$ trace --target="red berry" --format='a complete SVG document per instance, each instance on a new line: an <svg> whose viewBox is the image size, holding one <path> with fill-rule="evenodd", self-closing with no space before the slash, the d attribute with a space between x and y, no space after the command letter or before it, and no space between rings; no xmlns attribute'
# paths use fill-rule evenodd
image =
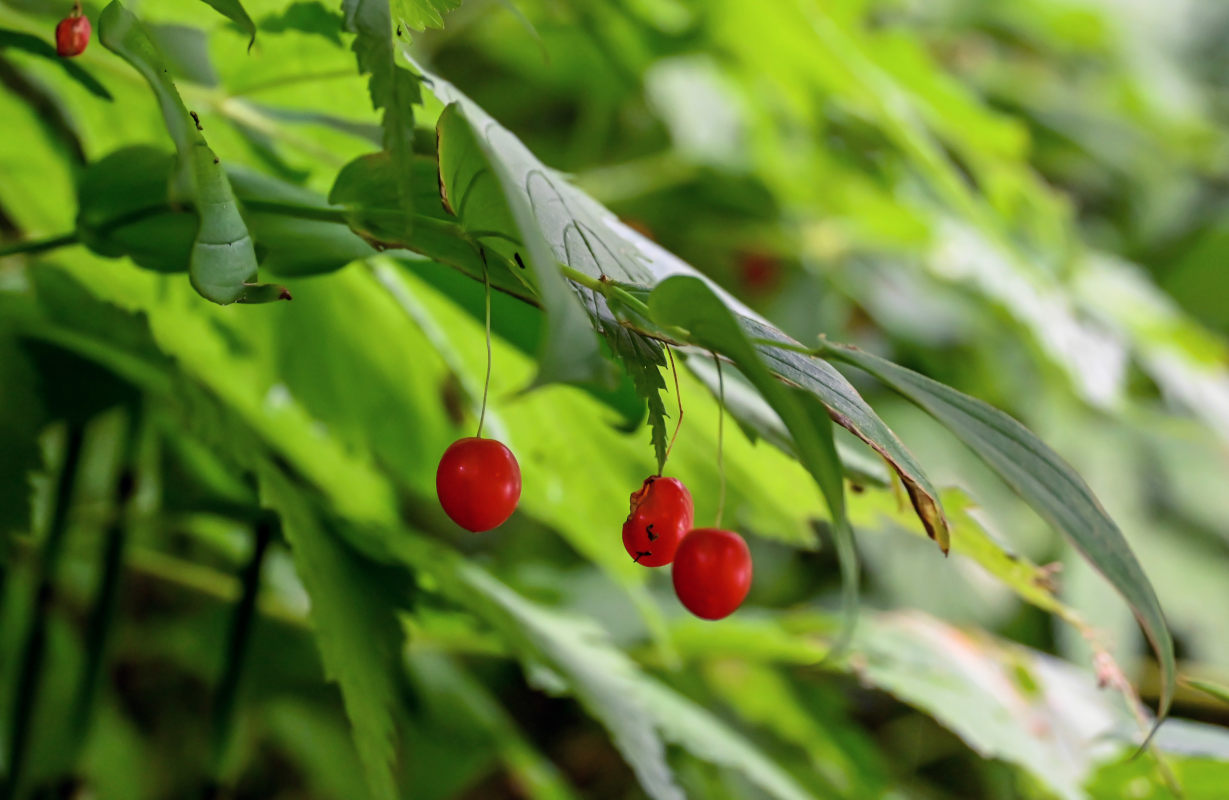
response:
<svg viewBox="0 0 1229 800"><path fill-rule="evenodd" d="M630 495L630 514L621 529L624 547L637 563L651 567L663 566L672 562L679 542L694 523L694 510L691 495L682 482L675 478L652 476L645 480L641 488Z"/></svg>
<svg viewBox="0 0 1229 800"><path fill-rule="evenodd" d="M519 466L512 452L497 440L469 437L454 442L443 454L437 470L436 482L438 498L444 510L455 523L472 532L481 532L493 529L505 522L516 508L521 492L521 476Z"/></svg>
<svg viewBox="0 0 1229 800"><path fill-rule="evenodd" d="M754 251L741 254L738 258L737 265L739 276L745 288L750 291L764 293L776 287L779 282L781 274L781 266L779 260L773 255L767 253Z"/></svg>
<svg viewBox="0 0 1229 800"><path fill-rule="evenodd" d="M672 570L673 585L680 601L687 609L700 618L714 620L726 617L738 608L748 593L752 579L752 564L750 552L743 538L735 532L712 528L689 531L678 546Z"/></svg>
<svg viewBox="0 0 1229 800"><path fill-rule="evenodd" d="M61 57L72 57L80 55L88 45L92 29L88 18L80 14L78 9L58 23L55 32L57 54Z"/></svg>

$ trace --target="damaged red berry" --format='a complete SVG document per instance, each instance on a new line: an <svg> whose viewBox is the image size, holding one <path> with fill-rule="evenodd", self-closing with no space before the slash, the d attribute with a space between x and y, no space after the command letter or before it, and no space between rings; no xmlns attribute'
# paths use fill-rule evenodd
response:
<svg viewBox="0 0 1229 800"><path fill-rule="evenodd" d="M89 42L92 29L90 21L81 12L79 5L65 18L58 23L55 32L57 54L61 57L74 57L83 53Z"/></svg>
<svg viewBox="0 0 1229 800"><path fill-rule="evenodd" d="M714 620L726 617L739 607L748 593L752 579L752 562L750 552L743 538L735 532L712 528L691 530L678 545L672 569L673 584L679 600L691 613L703 619Z"/></svg>
<svg viewBox="0 0 1229 800"><path fill-rule="evenodd" d="M474 437L467 437L454 442L444 453L438 466L436 479L437 493L441 505L450 518L460 526L472 532L483 532L497 527L507 520L516 508L521 492L521 476L519 466L511 450L497 440Z"/></svg>
<svg viewBox="0 0 1229 800"><path fill-rule="evenodd" d="M630 497L630 513L622 528L622 537L625 548L636 562L645 566L655 567L670 564L681 539L694 523L694 510L691 495L681 481L675 478L651 476Z"/></svg>

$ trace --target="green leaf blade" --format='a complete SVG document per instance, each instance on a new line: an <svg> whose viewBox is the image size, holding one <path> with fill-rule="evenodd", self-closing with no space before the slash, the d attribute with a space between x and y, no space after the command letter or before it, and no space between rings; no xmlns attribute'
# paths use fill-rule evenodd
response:
<svg viewBox="0 0 1229 800"><path fill-rule="evenodd" d="M294 489L286 477L267 467L260 474L261 502L278 513L299 574L311 599L311 618L321 656L329 678L339 685L354 739L373 800L395 800L399 797L394 770L396 758L396 727L392 711L398 695L395 679L402 636L390 590L379 580L372 580L370 565L321 526L311 509L310 499Z"/></svg>
<svg viewBox="0 0 1229 800"><path fill-rule="evenodd" d="M201 0L207 4L239 26L249 36L248 51L255 44L257 26L239 0Z"/></svg>
<svg viewBox="0 0 1229 800"><path fill-rule="evenodd" d="M394 23L390 0L344 0L343 9L345 29L356 35L353 47L360 71L369 75L369 91L374 109L382 111L383 148L391 157L399 205L408 222L414 205L413 162L414 155L413 142L414 127L412 106L420 100L418 77L396 61Z"/></svg>
<svg viewBox="0 0 1229 800"><path fill-rule="evenodd" d="M1151 645L1161 667L1163 683L1158 712L1158 725L1168 713L1176 685L1176 668L1173 641L1152 585L1123 535L1082 478L1070 466L1019 422L993 407L910 370L856 348L826 344L823 355L846 362L873 375L944 425L972 450L1048 523L1068 537L1085 558L1108 580L1131 607Z"/></svg>
<svg viewBox="0 0 1229 800"><path fill-rule="evenodd" d="M545 311L537 374L532 387L558 382L611 384L611 367L601 354L593 324L579 297L558 270L556 255L543 236L528 198L514 175L503 164L498 146L468 117L466 105L456 100L445 109L437 124L440 166L440 182L447 206L462 219L505 235L482 246L502 253L506 259L523 268ZM523 254L512 242L523 244Z"/></svg>
<svg viewBox="0 0 1229 800"><path fill-rule="evenodd" d="M704 280L689 276L674 276L657 285L649 297L650 312L658 324L686 329L691 343L729 357L780 416L795 443L797 457L814 479L829 508L843 576L843 604L847 621L841 646L848 642L857 605L857 565L852 530L846 512L842 466L835 447L831 422L823 409L810 393L790 389L771 372L734 315Z"/></svg>
<svg viewBox="0 0 1229 800"><path fill-rule="evenodd" d="M119 0L114 0L99 16L99 38L103 45L124 59L144 77L156 97L167 129L176 147L178 158L176 173L172 179L171 194L191 200L200 221L187 265L192 285L203 297L219 304L235 303L249 293L257 275L257 260L252 240L241 214L225 171L201 133L198 119L185 106L154 44L135 16L128 11Z"/></svg>

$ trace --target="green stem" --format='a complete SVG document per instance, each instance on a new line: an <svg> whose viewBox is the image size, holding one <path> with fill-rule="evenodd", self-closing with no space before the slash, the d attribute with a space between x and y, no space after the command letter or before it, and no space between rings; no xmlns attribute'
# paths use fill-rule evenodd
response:
<svg viewBox="0 0 1229 800"><path fill-rule="evenodd" d="M247 651L250 643L252 623L254 618L259 590L260 575L264 558L276 524L275 519L267 518L257 522L255 529L255 540L252 554L242 573L242 592L232 617L223 671L215 696L213 716L212 747L212 784L215 788L220 780L233 726L238 689Z"/></svg>
<svg viewBox="0 0 1229 800"><path fill-rule="evenodd" d="M631 308L646 319L651 320L650 308L646 304L613 281L598 279L561 263L559 267L563 275L573 282L590 289L609 299L615 299ZM689 336L687 331L673 326L664 328L660 331L650 331L624 320L619 320L622 326L648 337L671 345L682 346L688 343Z"/></svg>
<svg viewBox="0 0 1229 800"><path fill-rule="evenodd" d="M726 480L723 455L725 403L722 361L716 352L711 352L716 366L719 392L718 397L717 464L717 468L719 475L719 490L716 515L716 529L721 527L726 495Z"/></svg>
<svg viewBox="0 0 1229 800"><path fill-rule="evenodd" d="M101 683L102 670L117 608L132 500L136 493L135 458L141 427L136 413L129 418L129 428L123 444L120 463L121 470L115 490L115 503L113 516L104 536L101 576L86 631L86 660L83 666L71 717L74 721L68 745L68 763L74 763L87 737L92 721L95 700Z"/></svg>
<svg viewBox="0 0 1229 800"><path fill-rule="evenodd" d="M83 426L69 424L64 457L58 479L51 520L41 554L35 596L23 645L8 744L8 775L0 791L0 800L13 800L17 795L25 764L25 758L29 743L29 728L44 672L43 665L45 654L48 618L54 592L53 581L60 559L66 534L73 487L84 439Z"/></svg>
<svg viewBox="0 0 1229 800"><path fill-rule="evenodd" d="M75 244L78 240L76 231L60 235L38 240L19 242L0 247L0 257L4 257L19 254L33 254Z"/></svg>
<svg viewBox="0 0 1229 800"><path fill-rule="evenodd" d="M483 265L483 273L485 308L485 335L486 357L486 368L478 427L476 437L481 438L487 406L492 365L491 311L491 289L489 273L489 269L484 256Z"/></svg>

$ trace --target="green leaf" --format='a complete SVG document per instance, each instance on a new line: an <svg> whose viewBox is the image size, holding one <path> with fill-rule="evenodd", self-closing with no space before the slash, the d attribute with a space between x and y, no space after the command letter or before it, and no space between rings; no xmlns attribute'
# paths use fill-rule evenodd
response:
<svg viewBox="0 0 1229 800"><path fill-rule="evenodd" d="M128 256L143 268L164 272L187 271L199 222L191 209L169 205L167 194L174 167L174 156L156 148L136 145L118 150L88 165L78 181L77 235L81 242L95 252L110 257ZM374 254L375 250L344 223L318 218L342 212L309 190L240 168L231 168L226 171L235 195L248 207L244 214L262 267L280 275L299 276L325 273ZM262 289L251 288L239 302L249 302L260 292L280 294L281 286Z"/></svg>
<svg viewBox="0 0 1229 800"><path fill-rule="evenodd" d="M256 40L256 25L239 0L201 0L221 14L231 20L249 35L248 49L250 50Z"/></svg>
<svg viewBox="0 0 1229 800"><path fill-rule="evenodd" d="M483 247L502 253L506 260L524 266L525 280L530 283L546 313L535 387L552 382L580 382L611 383L611 365L602 357L592 323L579 298L557 268L556 254L541 234L531 204L516 179L504 165L500 149L508 138L494 139L490 130L479 131L460 102L448 105L437 122L440 182L446 207L472 229L489 230L502 235L487 240Z"/></svg>
<svg viewBox="0 0 1229 800"><path fill-rule="evenodd" d="M174 168L175 156L168 152L147 145L121 148L88 165L77 180L78 209L76 227L79 240L93 251L111 258L127 256L144 268L162 272L187 272L192 255L193 243L199 224L195 214L188 210L172 208L168 203L168 187Z"/></svg>
<svg viewBox="0 0 1229 800"><path fill-rule="evenodd" d="M1148 638L1160 664L1163 681L1157 726L1168 713L1175 687L1176 672L1173 642L1155 592L1124 536L1080 476L1055 453L1019 422L993 407L910 370L853 347L824 344L820 351L825 357L843 361L870 373L943 424L972 450L1048 523L1068 537L1128 602Z"/></svg>
<svg viewBox="0 0 1229 800"><path fill-rule="evenodd" d="M396 61L391 0L343 0L343 11L346 30L357 35L353 45L360 72L369 75L369 91L374 109L382 110L383 148L390 155L398 202L396 207L401 209L408 219L413 207L414 186L412 176L414 124L412 105L420 101L418 77Z"/></svg>
<svg viewBox="0 0 1229 800"><path fill-rule="evenodd" d="M308 496L295 490L286 477L268 467L260 472L261 503L277 512L294 557L295 566L311 600L311 621L328 677L339 685L354 739L373 800L395 800L399 795L395 779L396 731L393 710L399 694L395 680L403 637L396 615L396 595L373 572L375 567L321 527Z"/></svg>
<svg viewBox="0 0 1229 800"><path fill-rule="evenodd" d="M191 283L203 297L220 304L264 298L269 290L255 285L257 265L253 242L241 215L228 179L217 158L207 144L196 121L184 104L151 40L138 21L118 0L114 0L100 15L98 24L100 41L136 69L148 82L158 101L165 123L178 152L178 166L171 193L190 200L197 211L199 223L188 264Z"/></svg>
<svg viewBox="0 0 1229 800"><path fill-rule="evenodd" d="M287 31L295 31L317 35L338 46L342 46L341 31L345 23L344 17L318 0L307 1L301 0L290 5L280 14L272 13L261 19L259 26L261 30L273 33L283 33Z"/></svg>
<svg viewBox="0 0 1229 800"><path fill-rule="evenodd" d="M422 254L480 280L487 267L493 288L527 299L533 298L530 290L507 269L486 263L483 249L444 210L439 200L438 169L434 160L425 156L416 156L411 163L416 196L414 219L410 221L398 210L399 198L392 158L387 152L363 155L346 164L339 173L329 194L329 202L347 208L346 217L352 230L378 249L401 248Z"/></svg>
<svg viewBox="0 0 1229 800"><path fill-rule="evenodd" d="M10 48L23 51L46 59L55 63L70 77L95 96L108 101L113 100L112 94L104 86L79 64L71 59L60 57L53 46L43 38L23 32L0 28L0 51Z"/></svg>
<svg viewBox="0 0 1229 800"><path fill-rule="evenodd" d="M614 355L621 361L637 392L647 405L648 421L659 473L664 469L668 444L667 413L660 393L667 388L660 369L666 366L666 357L660 344L644 336L617 325L603 326L603 333Z"/></svg>
<svg viewBox="0 0 1229 800"><path fill-rule="evenodd" d="M1023 767L1059 797L1077 800L1083 796L1078 788L1104 751L1108 740L1124 738L1135 724L1127 711L1109 697L1090 690L1097 684L1094 675L1050 656L976 632L967 632L917 612L868 615L857 635L848 665L858 678L929 714L957 735L983 758L999 758Z"/></svg>
<svg viewBox="0 0 1229 800"><path fill-rule="evenodd" d="M1182 682L1218 700L1229 706L1229 686L1205 680L1186 677L1183 677Z"/></svg>
<svg viewBox="0 0 1229 800"><path fill-rule="evenodd" d="M433 576L443 594L473 611L502 633L520 656L527 674L546 690L573 696L605 727L647 794L655 800L681 800L684 796L676 784L665 756L665 739L682 746L703 760L739 771L767 795L782 800L804 800L811 796L787 773L710 712L643 674L622 651L613 646L604 632L588 621L565 617L530 602L486 572L452 552L419 538L391 536L388 543L397 557Z"/></svg>
<svg viewBox="0 0 1229 800"><path fill-rule="evenodd" d="M648 308L659 325L684 329L690 343L729 357L780 416L795 443L797 457L818 485L831 513L834 536L841 565L844 592L843 605L850 624L846 626L846 634L852 633L852 622L857 606L857 559L845 506L842 465L835 449L832 426L825 409L806 391L788 388L770 372L757 349L747 337L734 314L702 279L689 276L674 276L658 284L649 297Z"/></svg>
<svg viewBox="0 0 1229 800"><path fill-rule="evenodd" d="M522 235L531 225L549 245L555 260L595 279L626 285L643 293L670 275L699 275L695 269L618 220L613 214L536 159L520 141L444 79L420 68L402 42L399 51L428 79L431 92L444 103L459 104L473 127L483 132L492 166L501 169L505 191L514 186L520 202L512 207L528 208L517 224ZM779 376L816 394L836 423L848 429L879 453L899 474L928 533L945 551L947 532L937 493L911 454L838 371L822 361L768 347L761 352L770 369ZM737 299L717 289L721 302L735 314L751 336L797 345L787 335L761 321ZM595 314L607 321L609 314L597 297Z"/></svg>
<svg viewBox="0 0 1229 800"><path fill-rule="evenodd" d="M321 274L339 269L352 262L372 256L377 252L345 223L326 221L329 214L340 214L342 210L312 191L244 168L231 167L227 171L235 193L246 208L244 215L253 236L261 268L281 276L301 276Z"/></svg>
<svg viewBox="0 0 1229 800"><path fill-rule="evenodd" d="M444 25L444 15L461 6L462 0L392 0L394 17L415 30L423 31L429 28L443 29Z"/></svg>
<svg viewBox="0 0 1229 800"><path fill-rule="evenodd" d="M530 797L540 800L577 800L579 796L552 762L532 744L488 689L456 660L430 652L418 652L410 659L409 668L418 683L425 702L434 706L441 717L453 720L459 717L486 731L505 766Z"/></svg>

